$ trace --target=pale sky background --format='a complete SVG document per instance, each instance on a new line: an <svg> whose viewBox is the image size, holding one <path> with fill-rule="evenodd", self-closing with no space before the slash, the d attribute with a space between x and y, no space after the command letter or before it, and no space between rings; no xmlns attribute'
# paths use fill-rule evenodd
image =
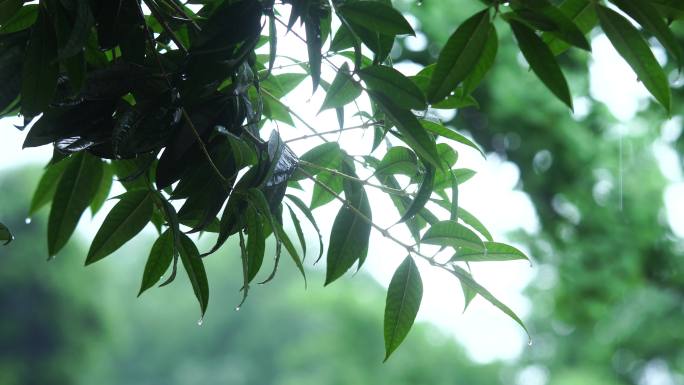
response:
<svg viewBox="0 0 684 385"><path fill-rule="evenodd" d="M427 266L419 262L424 286L424 294L418 320L433 323L463 343L473 359L483 363L496 359L512 360L527 347L527 338L519 326L496 308L480 298L474 300L467 312L462 315L463 301L460 286L454 278ZM519 178L519 171L516 165L489 154L486 160L474 150L460 144L453 144L459 153L458 167L470 168L477 171L477 175L460 187L459 203L478 217L490 229L496 241L506 241L506 233L521 228L530 233L537 231L539 226L535 211L527 195L515 188ZM629 67L617 54L604 36L596 36L592 42L593 54L591 64L591 97L606 103L615 116L625 122L629 121L644 104L648 94ZM524 319L531 309L531 303L521 294L526 285L540 273L540 269L525 262L513 262L472 264L474 277ZM664 197L668 208L667 215L677 236L684 236L684 201L678 198L684 194L684 184L676 153L669 145L678 136L682 122L676 119L663 124L661 139L653 146L662 170L672 183ZM0 122L3 139L0 143L0 170L28 164L45 164L51 156L51 146L21 150L21 145L26 134L10 126L19 123L19 119L5 119ZM407 254L402 249L373 231L368 259L364 268L382 285L387 286L394 270ZM286 103L320 131L327 131L338 127L334 111L329 111L316 115L322 102L322 91L311 96L311 82L307 79L285 99ZM368 188L374 216L381 225L390 225L399 218L392 204L374 189ZM340 145L351 154L364 154L370 149L372 133L354 132L343 135ZM306 47L300 42L291 36L279 39L279 50L292 57L306 58ZM334 204L315 211L326 240L334 217L340 205ZM278 128L285 139L310 133L302 126L292 128L279 123ZM92 237L108 210L104 209L94 220L94 224L80 226L86 237ZM292 147L300 156L309 146L322 143L315 139L311 141L293 142ZM397 67L407 75L414 75L420 68L410 63L402 63ZM582 114L582 106L587 106L587 98L577 94L577 114ZM324 64L323 77L331 82L334 73ZM542 268L546 285L553 285L553 276ZM353 125L352 108L347 108L346 126ZM408 234L397 227L397 233L408 239ZM412 44L422 43L420 34ZM85 214L83 221L87 223L91 220ZM330 135L330 141L337 140L336 136ZM269 129L265 129L263 137L267 137ZM555 102L549 93L549 103ZM311 198L308 192L305 201Z"/></svg>

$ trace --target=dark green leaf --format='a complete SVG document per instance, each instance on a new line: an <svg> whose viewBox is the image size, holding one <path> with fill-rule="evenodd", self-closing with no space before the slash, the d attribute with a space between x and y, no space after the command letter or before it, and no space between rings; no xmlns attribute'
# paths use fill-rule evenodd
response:
<svg viewBox="0 0 684 385"><path fill-rule="evenodd" d="M587 0L566 0L561 3L559 8L581 31L584 34L588 33L597 24L598 20L591 1ZM572 46L551 33L544 33L542 37L544 41L550 48L554 55L558 55L564 52Z"/></svg>
<svg viewBox="0 0 684 385"><path fill-rule="evenodd" d="M294 245L280 223L276 221L273 221L274 231L282 243L298 269L302 275L304 280L306 286L306 276L302 261Z"/></svg>
<svg viewBox="0 0 684 385"><path fill-rule="evenodd" d="M292 221L302 249L302 260L306 259L306 240L299 220L290 206L288 204L288 210Z"/></svg>
<svg viewBox="0 0 684 385"><path fill-rule="evenodd" d="M403 222L412 217L422 210L431 197L433 190L435 172L435 168L429 164L427 164L425 173L424 173L422 182L416 196L409 206L406 212L401 216L400 222Z"/></svg>
<svg viewBox="0 0 684 385"><path fill-rule="evenodd" d="M82 52L87 41L95 21L90 8L90 4L88 0L76 0L76 15L67 40L59 49L59 58L63 59L71 57Z"/></svg>
<svg viewBox="0 0 684 385"><path fill-rule="evenodd" d="M481 239L472 231L466 227L454 221L447 220L436 223L431 226L423 236L422 242L429 244L441 246L449 246L455 248L463 247L475 250L484 250L484 245Z"/></svg>
<svg viewBox="0 0 684 385"><path fill-rule="evenodd" d="M264 230L265 223L263 217L250 205L246 211L246 217L248 237L247 242L247 283L251 282L255 277L262 266L265 249L265 244L266 234Z"/></svg>
<svg viewBox="0 0 684 385"><path fill-rule="evenodd" d="M342 107L358 98L361 93L361 89L351 76L349 72L348 64L345 62L341 67L326 94L325 99L321 107L320 111L331 108L335 108Z"/></svg>
<svg viewBox="0 0 684 385"><path fill-rule="evenodd" d="M164 273L169 267L174 257L175 251L174 236L171 230L168 229L162 233L152 246L144 271L141 286L138 295L139 296L145 291L156 284L162 277Z"/></svg>
<svg viewBox="0 0 684 385"><path fill-rule="evenodd" d="M36 21L38 17L38 13L39 8L38 4L28 4L23 6L10 18L1 24L0 30L0 34L9 34L23 30L24 30L32 26Z"/></svg>
<svg viewBox="0 0 684 385"><path fill-rule="evenodd" d="M669 112L671 108L671 101L670 90L667 77L655 58L648 45L639 32L629 21L616 12L603 6L597 5L596 9L602 29L610 40L615 48L633 69L639 79L660 104Z"/></svg>
<svg viewBox="0 0 684 385"><path fill-rule="evenodd" d="M342 190L342 177L326 171L320 173L315 177L317 182L314 186L311 203L310 206L311 210L324 205L335 199L333 195L325 189L320 186L320 184L326 185L333 191L340 194Z"/></svg>
<svg viewBox="0 0 684 385"><path fill-rule="evenodd" d="M491 28L489 8L476 14L467 20L453 33L440 53L428 87L427 98L430 103L436 103L447 97L475 69L486 46Z"/></svg>
<svg viewBox="0 0 684 385"><path fill-rule="evenodd" d="M74 155L68 160L63 161L68 163L60 179L54 194L53 201L48 221L48 252L51 257L61 250L73 233L80 218L94 197L99 187L102 174L102 161L87 153L83 152Z"/></svg>
<svg viewBox="0 0 684 385"><path fill-rule="evenodd" d="M569 107L573 108L572 98L565 78L556 60L554 55L549 48L534 31L524 24L513 19L509 21L521 51L532 69L542 82L562 101Z"/></svg>
<svg viewBox="0 0 684 385"><path fill-rule="evenodd" d="M371 228L369 221L372 217L369 201L361 183L353 180L345 180L345 196L347 203L339 211L333 223L329 243L325 285L328 285L343 275L357 260L361 266L365 259L368 251L369 240Z"/></svg>
<svg viewBox="0 0 684 385"><path fill-rule="evenodd" d="M457 251L455 255L452 257L451 261L479 262L484 261L500 261L523 260L530 260L527 256L519 250L512 246L506 244L493 242L484 242L484 250L473 250L465 248Z"/></svg>
<svg viewBox="0 0 684 385"><path fill-rule="evenodd" d="M65 160L52 164L48 165L44 172L34 193L29 210L29 216L34 214L45 205L52 200L59 181L69 161Z"/></svg>
<svg viewBox="0 0 684 385"><path fill-rule="evenodd" d="M38 115L45 109L52 100L57 86L57 78L59 67L56 60L57 54L57 46L56 35L47 12L41 7L38 18L32 29L31 36L26 51L22 73L22 86L21 90L22 102L21 111L24 116L31 117Z"/></svg>
<svg viewBox="0 0 684 385"><path fill-rule="evenodd" d="M109 255L118 249L140 232L151 219L153 210L153 202L151 193L147 190L132 190L121 196L120 200L109 213L97 233L90 247L86 261L86 265L96 262Z"/></svg>
<svg viewBox="0 0 684 385"><path fill-rule="evenodd" d="M379 175L401 174L410 177L415 177L418 173L418 159L415 153L406 147L400 146L395 146L390 148L375 169L375 173Z"/></svg>
<svg viewBox="0 0 684 385"><path fill-rule="evenodd" d="M357 73L366 84L369 89L382 94L394 104L401 108L410 109L423 110L426 106L425 97L420 89L409 79L395 69L387 66L376 65L364 68Z"/></svg>
<svg viewBox="0 0 684 385"><path fill-rule="evenodd" d="M489 33L484 48L480 54L480 58L470 73L463 82L463 95L470 95L477 87L484 78L494 63L498 50L498 37L495 26L491 24Z"/></svg>
<svg viewBox="0 0 684 385"><path fill-rule="evenodd" d="M24 0L0 0L0 31L2 31L2 28L7 21L12 19L12 17L23 7Z"/></svg>
<svg viewBox="0 0 684 385"><path fill-rule="evenodd" d="M513 3L516 14L526 21L536 27L538 26L534 21L538 21L546 26L539 26L541 30L546 31L564 41L575 46L585 50L590 51L591 47L582 30L561 10L550 3L546 0L515 0Z"/></svg>
<svg viewBox="0 0 684 385"><path fill-rule="evenodd" d="M361 0L362 1L346 2L343 6L337 7L341 16L348 20L365 27L375 32L388 35L408 34L415 35L415 32L406 19L395 9L391 6L382 2Z"/></svg>
<svg viewBox="0 0 684 385"><path fill-rule="evenodd" d="M380 105L382 109L395 125L402 136L402 140L407 144L423 159L431 163L436 167L441 167L441 163L437 154L436 146L434 138L423 128L413 113L409 110L398 107L383 95L375 93L371 93L372 98Z"/></svg>
<svg viewBox="0 0 684 385"><path fill-rule="evenodd" d="M202 258L199 255L197 248L192 240L186 234L181 234L178 249L183 266L187 274L196 297L200 305L201 315L204 316L208 304L209 296L209 290L207 278Z"/></svg>
<svg viewBox="0 0 684 385"><path fill-rule="evenodd" d="M419 309L422 299L423 289L421 276L411 256L407 256L400 266L396 270L389 284L386 301L384 320L384 333L386 356L385 354L385 362L389 357L403 341L412 327Z"/></svg>
<svg viewBox="0 0 684 385"><path fill-rule="evenodd" d="M111 166L105 163L103 169L103 174L101 180L100 186L96 194L91 203L90 207L92 215L94 215L101 209L108 197L112 186L114 174Z"/></svg>
<svg viewBox="0 0 684 385"><path fill-rule="evenodd" d="M610 0L615 4L623 11L635 20L645 29L658 39L663 46L675 60L680 70L683 64L684 56L680 44L657 10L649 0Z"/></svg>
<svg viewBox="0 0 684 385"><path fill-rule="evenodd" d="M337 142L328 142L315 147L303 154L300 158L301 163L297 166L306 171L307 174L314 176L322 172L321 168L327 168L336 169L339 163L341 152ZM295 172L290 179L295 181L307 178L307 175L300 171L295 171ZM308 166L307 163L317 166L319 167Z"/></svg>

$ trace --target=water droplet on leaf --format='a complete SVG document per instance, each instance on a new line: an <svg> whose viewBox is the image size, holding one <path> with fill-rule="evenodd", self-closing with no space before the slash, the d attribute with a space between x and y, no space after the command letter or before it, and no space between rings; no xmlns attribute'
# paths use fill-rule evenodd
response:
<svg viewBox="0 0 684 385"><path fill-rule="evenodd" d="M238 310L239 312L241 308L239 307L241 306L237 306L235 309L236 313Z"/></svg>
<svg viewBox="0 0 684 385"><path fill-rule="evenodd" d="M203 324L203 318L200 318L197 322L197 324L198 326L202 326Z"/></svg>

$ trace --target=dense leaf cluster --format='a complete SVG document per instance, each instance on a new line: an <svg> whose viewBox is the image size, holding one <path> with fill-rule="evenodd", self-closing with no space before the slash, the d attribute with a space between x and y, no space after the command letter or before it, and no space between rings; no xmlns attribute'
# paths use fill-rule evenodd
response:
<svg viewBox="0 0 684 385"><path fill-rule="evenodd" d="M458 204L458 186L473 175L473 171L456 167L458 155L449 140L480 150L472 141L429 117L430 109L454 109L478 104L471 95L494 63L498 48L497 19L509 26L530 68L557 98L572 109L572 96L556 57L570 47L591 50L586 34L599 25L655 98L669 111L671 102L668 80L644 37L644 32L655 37L680 66L683 56L669 29L669 23L684 16L684 8L678 0L611 1L567 0L560 5L544 0L483 1L488 6L463 22L448 39L436 62L409 78L392 67L389 55L396 36L415 33L409 23L388 1L286 0L278 4L268 0L211 0L183 3L177 0L44 0L26 5L22 0L0 0L0 117L21 113L29 130L24 147L53 144L55 151L32 200L31 214L51 202L48 230L48 255L56 255L70 239L83 212L100 210L116 179L125 187L91 244L85 264L101 260L121 247L151 222L159 232L144 270L140 293L157 284L168 269L172 271L162 286L174 280L180 259L204 314L210 297L202 258L218 250L232 235L238 238L242 259L244 298L263 265L267 241L272 235L276 245L275 266L264 281L274 278L283 246L303 275L307 240L299 220L305 219L318 229L312 210L336 199L343 203L334 221L327 252L326 285L366 261L372 229L404 247L408 255L390 282L385 313L386 357L403 341L412 325L421 302L422 284L414 259L421 259L455 276L463 286L467 304L478 294L522 324L513 312L472 279L466 267L469 262L526 259L516 248L495 242L484 226ZM307 77L327 92L320 110L335 109L341 126L336 135L353 128L373 130L373 151L365 156L351 156L319 131L310 136L325 143L301 155L293 153L275 129L265 141L260 130L268 120L294 125L301 118L280 100ZM366 187L386 191L416 243L409 245L374 223ZM308 62L294 62L295 72L274 71L278 56L278 23L290 30L299 23L305 36L290 31L307 44ZM360 98L369 97L371 109L356 111L360 126L344 127L344 109ZM310 205L286 190L309 178L315 185ZM216 232L214 246L202 254L187 233ZM283 214L286 208L299 239L299 249L283 228ZM451 251L447 258L426 255L420 245L435 245ZM321 65L329 65L337 74L330 84L321 78ZM10 242L12 235L0 224L0 241ZM317 233L319 258L324 254L321 232ZM267 56L255 52L268 43ZM638 30L623 14L630 16L644 31ZM425 208L428 203L445 210Z"/></svg>

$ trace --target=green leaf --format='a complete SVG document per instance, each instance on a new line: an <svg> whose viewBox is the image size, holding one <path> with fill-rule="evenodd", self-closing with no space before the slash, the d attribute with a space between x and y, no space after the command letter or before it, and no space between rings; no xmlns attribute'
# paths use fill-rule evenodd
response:
<svg viewBox="0 0 684 385"><path fill-rule="evenodd" d="M145 291L159 282L163 275L171 264L175 253L174 236L172 230L168 229L162 233L153 245L145 266L140 289L138 295L139 296Z"/></svg>
<svg viewBox="0 0 684 385"><path fill-rule="evenodd" d="M327 168L336 169L338 165L341 154L339 144L336 142L329 142L316 146L305 153L299 158L301 162L299 163L298 167L304 170L312 176L318 175L319 173L324 172L321 168ZM309 177L300 170L296 170L289 180L295 181L308 178ZM307 165L307 162L320 167L312 167Z"/></svg>
<svg viewBox="0 0 684 385"><path fill-rule="evenodd" d="M3 245L7 245L11 243L14 238L12 234L8 228L2 223L0 223L0 242L3 242Z"/></svg>
<svg viewBox="0 0 684 385"><path fill-rule="evenodd" d="M386 355L384 361L386 361L389 357L403 341L412 327L419 309L422 299L423 289L421 276L411 256L407 256L400 266L396 270L389 284L386 301L384 320L384 334Z"/></svg>
<svg viewBox="0 0 684 385"><path fill-rule="evenodd" d="M400 174L412 177L418 175L418 159L415 153L408 148L401 146L395 146L390 148L375 169L375 173L379 175L387 175Z"/></svg>
<svg viewBox="0 0 684 385"><path fill-rule="evenodd" d="M480 57L477 63L470 73L463 82L463 95L470 95L478 86L493 65L498 51L498 37L495 26L491 24L489 33L484 48L480 54Z"/></svg>
<svg viewBox="0 0 684 385"><path fill-rule="evenodd" d="M38 17L38 13L39 6L36 4L28 4L23 6L10 18L4 22L2 24L0 28L0 34L9 34L24 30L32 26L36 21Z"/></svg>
<svg viewBox="0 0 684 385"><path fill-rule="evenodd" d="M340 15L346 19L355 23L363 26L373 31L388 35L408 34L415 35L415 32L406 19L399 12L390 5L375 1L370 1L360 0L362 1L347 2L338 8Z"/></svg>
<svg viewBox="0 0 684 385"><path fill-rule="evenodd" d="M62 161L68 163L54 193L53 202L48 221L48 252L51 257L61 250L73 233L82 214L86 209L94 197L99 187L102 173L102 161L85 152L74 154L70 159Z"/></svg>
<svg viewBox="0 0 684 385"><path fill-rule="evenodd" d="M514 5L515 13L525 21L529 21L531 25L537 26L535 20L545 25L539 26L541 30L546 31L564 41L570 44L585 50L591 51L591 47L582 30L561 10L550 3L546 0L516 0L511 3Z"/></svg>
<svg viewBox="0 0 684 385"><path fill-rule="evenodd" d="M247 283L250 283L256 276L262 265L265 252L265 246L266 234L264 230L265 223L253 206L249 206L246 211L246 219L248 236L246 250L247 248Z"/></svg>
<svg viewBox="0 0 684 385"><path fill-rule="evenodd" d="M401 108L410 109L422 110L426 108L426 101L422 91L409 79L392 67L377 65L364 68L358 72L359 76L366 84L369 89L382 94L393 103Z"/></svg>
<svg viewBox="0 0 684 385"><path fill-rule="evenodd" d="M147 190L133 190L125 193L109 213L97 233L90 247L85 264L88 265L100 260L117 250L141 231L150 220L152 216L153 208L153 202L151 193Z"/></svg>
<svg viewBox="0 0 684 385"><path fill-rule="evenodd" d="M562 101L569 107L573 108L572 98L565 78L553 54L549 48L534 31L524 24L513 19L512 18L509 22L516 38L520 49L531 68L542 82Z"/></svg>
<svg viewBox="0 0 684 385"><path fill-rule="evenodd" d="M88 0L76 0L76 15L67 40L59 49L59 59L63 59L68 58L83 52L83 49L91 32L91 30L95 23L95 21L90 8L90 4Z"/></svg>
<svg viewBox="0 0 684 385"><path fill-rule="evenodd" d="M520 318L507 306L500 301L486 289L475 281L470 274L459 266L453 266L453 270L452 273L459 279L462 284L464 284L472 289L478 294L495 306L514 320L523 328L529 337L529 332Z"/></svg>
<svg viewBox="0 0 684 385"><path fill-rule="evenodd" d="M493 241L493 237L484 225L473 215L462 207L459 207L459 218L466 224L471 227L482 235L486 239L491 242Z"/></svg>
<svg viewBox="0 0 684 385"><path fill-rule="evenodd" d="M306 276L302 260L299 255L291 240L287 234L284 230L279 222L273 220L274 229L274 233L276 233L282 243L298 269L302 275L306 286Z"/></svg>
<svg viewBox="0 0 684 385"><path fill-rule="evenodd" d="M630 16L635 20L646 30L658 39L663 46L677 62L677 66L681 69L684 59L684 54L680 45L676 38L657 10L650 1L642 0L611 0L611 2L618 6L621 10Z"/></svg>
<svg viewBox="0 0 684 385"><path fill-rule="evenodd" d="M34 193L30 206L29 212L29 216L33 215L40 209L52 200L59 181L66 168L70 161L67 160L48 165L43 174Z"/></svg>
<svg viewBox="0 0 684 385"><path fill-rule="evenodd" d="M492 242L484 242L484 250L480 250L462 249L457 251L450 261L480 262L485 261L501 261L524 260L529 260L529 258L522 252L516 248L507 244Z"/></svg>
<svg viewBox="0 0 684 385"><path fill-rule="evenodd" d="M416 117L410 110L404 109L396 105L382 95L377 93L370 93L371 97L378 103L384 112L396 126L400 134L403 141L407 144L423 159L431 163L436 167L441 167L441 163L436 148L435 140L421 125Z"/></svg>
<svg viewBox="0 0 684 385"><path fill-rule="evenodd" d="M306 251L307 249L306 244L306 240L299 220L290 206L288 204L288 210L292 221L302 249L302 260L306 259Z"/></svg>
<svg viewBox="0 0 684 385"><path fill-rule="evenodd" d="M423 127L434 134L447 138L466 145L476 150L484 157L486 157L482 149L469 139L455 131L448 128L440 124L431 121L425 120L421 120L420 122Z"/></svg>
<svg viewBox="0 0 684 385"><path fill-rule="evenodd" d="M107 164L104 164L102 177L100 185L96 194L91 203L90 207L92 215L94 215L101 209L108 197L113 183L114 174L111 166Z"/></svg>
<svg viewBox="0 0 684 385"><path fill-rule="evenodd" d="M196 297L199 303L202 317L204 316L208 304L209 296L209 290L207 278L202 258L199 255L197 248L192 240L186 234L181 234L178 249L183 266L187 274Z"/></svg>
<svg viewBox="0 0 684 385"><path fill-rule="evenodd" d="M12 19L12 17L23 7L24 0L0 0L0 32L2 28L7 21Z"/></svg>
<svg viewBox="0 0 684 385"><path fill-rule="evenodd" d="M328 285L343 275L357 260L361 264L367 256L371 226L368 220L373 219L368 199L362 185L358 181L344 180L349 187L345 187L345 197L348 203L341 207L333 223L328 247L325 285ZM355 207L366 219L359 215L350 206Z"/></svg>
<svg viewBox="0 0 684 385"><path fill-rule="evenodd" d="M422 210L427 202L428 202L432 194L434 185L435 168L429 164L427 164L425 173L424 173L422 181L416 196L409 206L406 212L401 216L400 222L403 222L412 217Z"/></svg>
<svg viewBox="0 0 684 385"><path fill-rule="evenodd" d="M462 290L464 298L464 307L463 312L465 312L472 301L476 296L477 292L469 286L462 282L461 280L460 283ZM472 280L472 275L466 271L464 270L463 269L463 273L468 274L468 275Z"/></svg>
<svg viewBox="0 0 684 385"><path fill-rule="evenodd" d="M290 194L286 194L286 197L297 206L300 210L307 218L314 228L317 233L319 240L319 255L316 261L317 263L323 255L324 247L321 232L317 224L313 215L309 209L302 200L295 196Z"/></svg>
<svg viewBox="0 0 684 385"><path fill-rule="evenodd" d="M567 0L562 2L558 8L578 27L583 34L587 33L595 27L598 21L591 1L587 0ZM555 35L545 32L542 36L543 41L547 44L553 53L556 56L566 51L571 45L560 39Z"/></svg>
<svg viewBox="0 0 684 385"><path fill-rule="evenodd" d="M427 93L429 103L436 103L447 97L476 67L486 46L491 28L489 8L469 18L453 33L440 53L430 81Z"/></svg>
<svg viewBox="0 0 684 385"><path fill-rule="evenodd" d="M322 184L327 186L336 193L340 193L342 191L343 185L341 176L325 171L318 174L315 178L318 183L315 183L312 195L312 198L310 206L311 210L324 205L332 201L336 197L319 185Z"/></svg>
<svg viewBox="0 0 684 385"><path fill-rule="evenodd" d="M361 89L351 76L349 72L349 65L345 62L341 67L327 92L323 103L321 107L320 111L331 108L335 108L342 107L358 98L361 93Z"/></svg>
<svg viewBox="0 0 684 385"><path fill-rule="evenodd" d="M26 51L22 72L21 103L21 111L24 116L31 117L38 115L51 103L56 89L59 66L56 60L57 54L57 44L55 32L46 11L41 7L38 18L32 29L31 36Z"/></svg>
<svg viewBox="0 0 684 385"><path fill-rule="evenodd" d="M432 225L423 236L422 242L429 244L441 246L447 246L455 248L463 247L475 250L484 250L484 245L480 237L471 230L455 221L448 220L441 221Z"/></svg>
<svg viewBox="0 0 684 385"><path fill-rule="evenodd" d="M616 12L603 6L597 5L596 9L602 29L618 52L628 63L637 75L639 79L660 104L669 112L671 108L671 96L667 77L655 58L648 45L639 32L629 21Z"/></svg>

